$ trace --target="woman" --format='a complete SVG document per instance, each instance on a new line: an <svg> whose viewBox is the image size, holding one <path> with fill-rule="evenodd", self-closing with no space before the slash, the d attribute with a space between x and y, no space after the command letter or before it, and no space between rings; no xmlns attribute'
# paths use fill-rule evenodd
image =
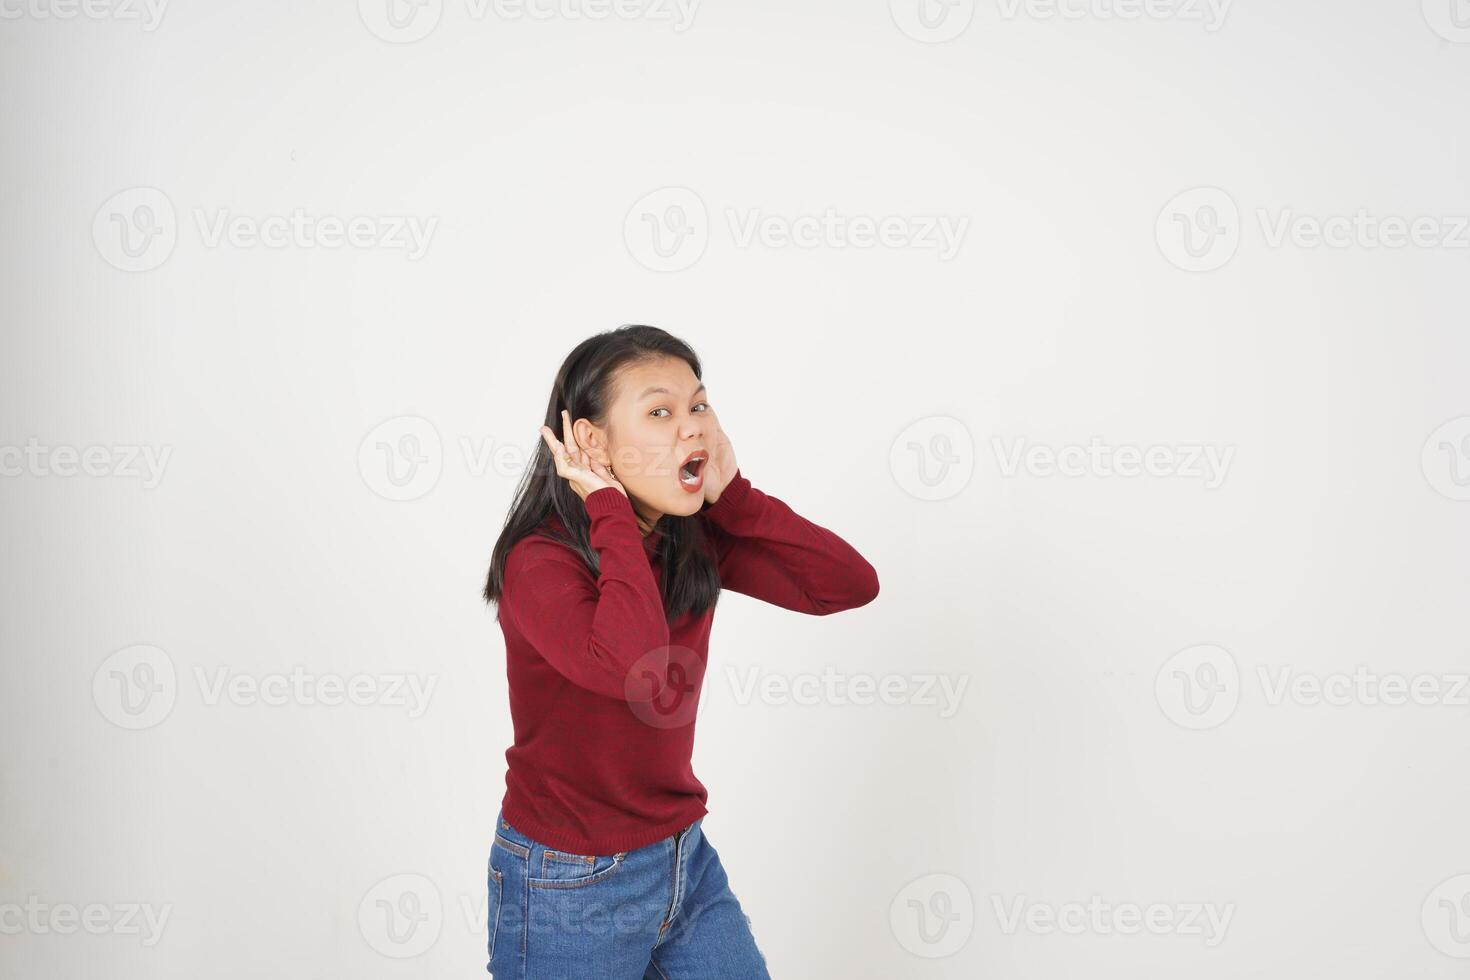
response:
<svg viewBox="0 0 1470 980"><path fill-rule="evenodd" d="M715 850L700 828L708 794L691 769L695 722L713 613L721 589L729 589L799 612L820 616L869 603L879 592L876 571L851 545L749 484L701 384L701 364L690 346L654 326L626 326L596 335L572 350L557 375L537 449L494 551L483 596L494 603L505 640L514 741L489 861L488 970L499 980L768 978L765 963Z"/></svg>

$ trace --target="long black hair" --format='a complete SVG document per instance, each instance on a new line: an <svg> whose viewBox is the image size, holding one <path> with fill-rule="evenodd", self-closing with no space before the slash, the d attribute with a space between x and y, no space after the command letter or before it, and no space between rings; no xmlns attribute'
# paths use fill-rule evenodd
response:
<svg viewBox="0 0 1470 980"><path fill-rule="evenodd" d="M563 408L572 420L585 417L598 426L605 425L618 371L625 366L670 356L686 361L696 378L703 379L700 361L690 345L659 328L645 325L626 325L588 337L568 354L557 373L543 422L561 439ZM589 541L590 523L583 500L557 471L546 441L538 436L534 454L518 486L503 529L495 545L482 595L486 602L498 604L503 592L506 561L514 545L526 535L539 534L566 545L579 555L595 578L599 573L599 558ZM661 588L668 623L687 612L701 613L715 605L720 591L718 571L701 518L664 515L657 526L662 535L656 545L663 570ZM554 512L565 532L542 526L547 517Z"/></svg>

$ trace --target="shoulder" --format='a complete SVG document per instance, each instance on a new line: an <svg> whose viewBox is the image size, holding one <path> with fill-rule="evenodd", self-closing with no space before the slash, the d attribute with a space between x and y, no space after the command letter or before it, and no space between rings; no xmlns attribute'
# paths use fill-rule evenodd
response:
<svg viewBox="0 0 1470 980"><path fill-rule="evenodd" d="M527 616L535 617L570 602L580 602L597 591L596 578L578 554L566 543L552 539L539 529L524 536L513 545L507 556L503 574L500 607L517 626L527 621Z"/></svg>
<svg viewBox="0 0 1470 980"><path fill-rule="evenodd" d="M556 570L567 572L579 572L590 575L581 556L561 536L565 533L553 514L535 529L518 540L511 548L506 558L505 573L507 582L514 578L533 573L537 569L550 565Z"/></svg>

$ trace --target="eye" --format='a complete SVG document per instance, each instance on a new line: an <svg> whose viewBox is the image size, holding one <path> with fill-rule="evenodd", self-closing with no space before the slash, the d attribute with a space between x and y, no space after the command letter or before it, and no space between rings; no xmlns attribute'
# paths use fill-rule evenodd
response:
<svg viewBox="0 0 1470 980"><path fill-rule="evenodd" d="M650 411L650 416L655 417L666 417L656 414L661 412L668 413L669 409L661 407ZM710 407L708 402L701 402L696 404L695 410L709 411Z"/></svg>

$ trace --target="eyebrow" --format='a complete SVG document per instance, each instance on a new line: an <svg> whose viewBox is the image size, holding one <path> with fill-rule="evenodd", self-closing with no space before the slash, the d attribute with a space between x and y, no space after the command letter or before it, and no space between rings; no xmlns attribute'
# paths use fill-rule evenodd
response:
<svg viewBox="0 0 1470 980"><path fill-rule="evenodd" d="M637 396L638 400L642 400L652 394L658 393L667 394L675 394L662 386L654 386L646 389ZM705 384L701 383L694 391L691 397L700 393L706 390Z"/></svg>

